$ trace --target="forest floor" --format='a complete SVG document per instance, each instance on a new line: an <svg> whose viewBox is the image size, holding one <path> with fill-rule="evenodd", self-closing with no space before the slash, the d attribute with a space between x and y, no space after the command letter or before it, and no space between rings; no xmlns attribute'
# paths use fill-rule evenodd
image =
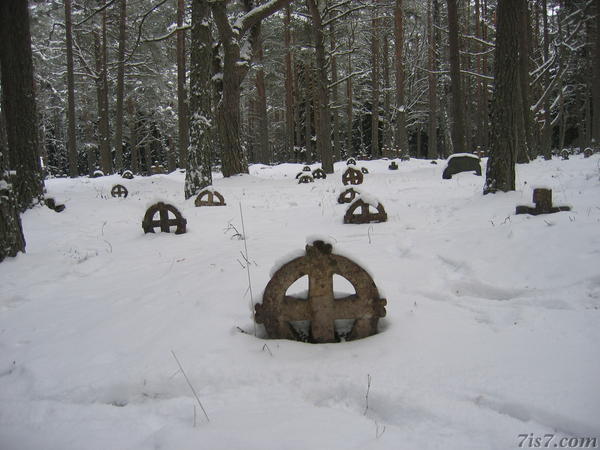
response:
<svg viewBox="0 0 600 450"><path fill-rule="evenodd" d="M195 207L193 199L183 201L183 173L126 179L115 177L46 180L48 194L67 206L61 214L40 205L22 215L28 251L0 264L0 446L1 450L232 449L502 449L526 447L529 439L554 433L551 447L563 437L600 437L600 168L600 154L585 160L580 154L568 160L537 161L517 167L518 187L514 192L482 196L483 178L466 172L442 181L443 160L437 166L421 159L400 163L398 171L388 171L388 161L358 161L370 171L360 189L382 201L389 221L367 225L344 225L342 219L347 206L337 204L345 162L336 164L334 176L299 186L295 178L302 165L252 166L249 175L215 179L213 186L225 196L227 207ZM273 266L302 251L309 237L316 234L333 242L335 252L350 256L369 271L388 306L378 334L364 340L319 345L264 338L264 330L254 328L250 305L260 301ZM147 207L159 199L176 205L187 220L187 234L143 234L141 223ZM514 215L516 205L531 204L533 187L552 187L555 205L571 205L573 211L541 216ZM207 421L172 354L177 355L211 422ZM110 188L118 182L129 189L128 199L111 199ZM252 299L248 287L244 243L250 260ZM239 206L243 212L246 241L238 239L243 230Z"/></svg>

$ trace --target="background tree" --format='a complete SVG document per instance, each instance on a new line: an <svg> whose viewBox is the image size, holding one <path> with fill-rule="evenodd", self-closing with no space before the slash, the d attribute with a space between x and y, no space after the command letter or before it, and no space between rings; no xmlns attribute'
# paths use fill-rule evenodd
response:
<svg viewBox="0 0 600 450"><path fill-rule="evenodd" d="M488 161L484 194L497 192L515 190L515 164L520 145L525 143L519 139L519 126L522 121L521 100L519 77L519 35L520 13L523 9L526 0L499 0L497 14L497 37L496 37L494 94L492 102L492 127L491 148Z"/></svg>
<svg viewBox="0 0 600 450"><path fill-rule="evenodd" d="M28 7L26 0L0 1L0 66L2 93L2 104L8 149L8 163L4 166L5 170L14 171L14 175L9 178L15 193L17 205L20 211L26 210L43 196L44 185L40 162L40 152L36 104L35 97Z"/></svg>

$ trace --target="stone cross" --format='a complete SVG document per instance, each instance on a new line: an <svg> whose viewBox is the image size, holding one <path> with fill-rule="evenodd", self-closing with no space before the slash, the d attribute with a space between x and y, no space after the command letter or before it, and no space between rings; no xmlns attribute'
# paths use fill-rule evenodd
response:
<svg viewBox="0 0 600 450"><path fill-rule="evenodd" d="M340 339L336 332L335 320L341 319L354 320L354 324L347 338L348 340L362 338L375 334L377 330L378 319L386 315L386 300L380 298L375 283L364 269L346 257L332 254L332 245L317 240L311 245L306 245L306 255L289 261L275 273L265 289L262 304L255 305L255 321L264 325L269 337L277 339L300 339L290 322L299 321L310 321L310 341L316 343L336 342ZM341 298L334 298L333 276L336 274L344 276L352 285L357 293ZM297 280L307 274L309 281L308 300L286 295L287 289Z"/></svg>
<svg viewBox="0 0 600 450"><path fill-rule="evenodd" d="M536 188L533 192L533 202L535 203L535 207L533 208L529 206L516 206L516 214L527 214L534 215L555 213L561 211L569 211L572 209L568 206L564 206L554 207L552 204L552 189Z"/></svg>
<svg viewBox="0 0 600 450"><path fill-rule="evenodd" d="M225 206L226 204L222 195L218 191L202 190L198 195L195 200L195 207L208 206Z"/></svg>
<svg viewBox="0 0 600 450"><path fill-rule="evenodd" d="M186 227L187 221L173 205L158 202L150 207L147 211L143 220L142 226L145 233L154 233L154 227L160 227L160 231L170 233L170 226L176 226L175 234L182 234L186 232ZM159 215L159 220L153 220L157 212ZM173 219L169 219L169 213L174 215Z"/></svg>
<svg viewBox="0 0 600 450"><path fill-rule="evenodd" d="M128 191L125 186L118 184L117 184L112 187L111 192L112 197L121 197L126 198L128 195Z"/></svg>
<svg viewBox="0 0 600 450"><path fill-rule="evenodd" d="M362 184L363 180L363 173L359 170L349 166L342 176L342 181L344 185L350 184L355 185Z"/></svg>
<svg viewBox="0 0 600 450"><path fill-rule="evenodd" d="M387 221L387 214L382 204L380 202L375 206L368 203L359 198L349 206L345 214L344 219L344 224L361 224L375 222L383 222ZM372 213L369 208L370 205L377 209L377 213ZM360 213L355 215L355 211L360 207Z"/></svg>

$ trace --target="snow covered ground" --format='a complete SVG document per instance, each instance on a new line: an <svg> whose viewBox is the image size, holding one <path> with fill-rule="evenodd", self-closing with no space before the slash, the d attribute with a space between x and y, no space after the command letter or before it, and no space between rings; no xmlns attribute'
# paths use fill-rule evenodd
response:
<svg viewBox="0 0 600 450"><path fill-rule="evenodd" d="M118 177L47 180L47 192L68 207L60 214L41 206L22 216L28 252L0 264L0 450L135 449L516 449L524 434L577 437L600 436L600 155L519 165L517 192L482 196L482 178L466 173L442 181L443 165L420 160L399 163L398 171L388 171L388 161L358 162L371 171L360 188L383 202L389 222L369 225L343 225L345 207L337 203L344 163L336 164L336 175L300 186L294 178L303 165L253 166L250 175L215 179L214 187L225 196L227 207L194 207L193 199L183 201L183 173L124 180ZM369 270L387 303L387 317L380 322L380 334L360 341L318 345L266 339L254 336L242 240L236 239L234 227L241 233L240 203L246 230L254 302L259 300L274 265L303 250L308 235L327 236L337 250ZM156 200L172 202L188 221L188 234L144 234L140 225L146 208ZM531 204L533 187L552 187L555 205L572 205L573 211L537 217L513 214L517 204ZM207 422L173 356L174 351L211 420ZM118 182L130 189L128 199L110 198L110 188Z"/></svg>

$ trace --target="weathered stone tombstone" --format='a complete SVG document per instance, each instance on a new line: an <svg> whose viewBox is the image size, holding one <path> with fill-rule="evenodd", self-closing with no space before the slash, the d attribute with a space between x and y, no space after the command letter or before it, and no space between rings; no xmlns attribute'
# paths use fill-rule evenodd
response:
<svg viewBox="0 0 600 450"><path fill-rule="evenodd" d="M394 161L392 161L388 167L389 170L398 170L398 164Z"/></svg>
<svg viewBox="0 0 600 450"><path fill-rule="evenodd" d="M225 206L226 204L222 195L217 191L207 189L200 192L196 198L194 202L196 207L207 206Z"/></svg>
<svg viewBox="0 0 600 450"><path fill-rule="evenodd" d="M313 178L316 179L326 179L327 176L325 172L322 168L316 168L312 173Z"/></svg>
<svg viewBox="0 0 600 450"><path fill-rule="evenodd" d="M594 152L592 148L588 147L586 149L585 147L583 154L584 154L584 158L588 158L592 156Z"/></svg>
<svg viewBox="0 0 600 450"><path fill-rule="evenodd" d="M65 208L65 204L57 204L54 198L45 198L44 201L45 204L48 208L53 210L58 213L62 212Z"/></svg>
<svg viewBox="0 0 600 450"><path fill-rule="evenodd" d="M352 202L359 193L355 190L353 188L349 188L340 193L337 200L339 204L350 203Z"/></svg>
<svg viewBox="0 0 600 450"><path fill-rule="evenodd" d="M378 223L387 221L387 214L382 204L378 202L376 205L361 198L359 198L350 205L347 210L344 217L344 224L364 224L373 222ZM371 208L375 208L377 211L376 213L371 211ZM360 207L360 212L356 214L356 212Z"/></svg>
<svg viewBox="0 0 600 450"><path fill-rule="evenodd" d="M121 197L126 198L128 195L128 191L126 187L120 184L117 184L112 187L111 191L111 195L113 198L116 197Z"/></svg>
<svg viewBox="0 0 600 450"><path fill-rule="evenodd" d="M306 173L304 172L300 172L294 177L297 179L298 179L303 175Z"/></svg>
<svg viewBox="0 0 600 450"><path fill-rule="evenodd" d="M349 184L354 185L362 184L363 180L363 173L360 171L352 167L348 167L342 176L342 181L345 186Z"/></svg>
<svg viewBox="0 0 600 450"><path fill-rule="evenodd" d="M516 207L516 214L528 214L533 215L550 214L562 211L569 211L572 209L568 206L560 206L556 207L552 205L552 190L544 188L536 188L533 192L533 201L535 205L533 208L529 206L523 205Z"/></svg>
<svg viewBox="0 0 600 450"><path fill-rule="evenodd" d="M298 183L299 184L303 184L315 182L312 176L308 174L303 174L305 175L300 176Z"/></svg>
<svg viewBox="0 0 600 450"><path fill-rule="evenodd" d="M361 167L360 170L363 174L369 174L369 172L367 168L363 167Z"/></svg>
<svg viewBox="0 0 600 450"><path fill-rule="evenodd" d="M170 233L170 226L176 226L175 234L182 234L186 232L186 227L187 221L173 205L158 202L148 208L144 217L142 224L143 229L145 233L154 233L154 227L160 227L160 231ZM154 220L154 216L158 213L159 215L159 220ZM175 217L173 219L169 218L169 212Z"/></svg>
<svg viewBox="0 0 600 450"><path fill-rule="evenodd" d="M310 172L313 170L309 167L311 166L306 165L308 166L304 166L302 170L304 172Z"/></svg>
<svg viewBox="0 0 600 450"><path fill-rule="evenodd" d="M161 174L166 174L167 172L165 169L163 165L154 165L150 167L150 171L152 175Z"/></svg>
<svg viewBox="0 0 600 450"><path fill-rule="evenodd" d="M567 149L563 149L560 153L562 160L569 160L570 153Z"/></svg>
<svg viewBox="0 0 600 450"><path fill-rule="evenodd" d="M356 165L356 160L353 158L349 158L346 162L347 165Z"/></svg>
<svg viewBox="0 0 600 450"><path fill-rule="evenodd" d="M482 175L479 156L467 153L459 153L450 156L447 161L447 165L443 172L442 179L451 179L453 175L461 172L474 171L476 175L480 176Z"/></svg>
<svg viewBox="0 0 600 450"><path fill-rule="evenodd" d="M131 170L126 170L121 174L122 178L127 179L133 179L134 177L134 176Z"/></svg>
<svg viewBox="0 0 600 450"><path fill-rule="evenodd" d="M379 317L385 317L387 300L381 298L373 280L365 270L350 259L332 253L332 245L321 241L316 241L306 246L306 254L288 262L275 272L264 292L262 304L255 304L255 321L265 327L268 337L276 339L302 340L314 343L331 343L340 341L341 334L336 327L336 320L354 321L349 332L345 335L346 340L360 339L376 334ZM357 293L341 298L335 298L333 279L335 275L343 276L352 285ZM309 283L308 299L285 295L287 290L296 280L308 275ZM293 323L309 321L309 333L304 339L294 327Z"/></svg>
<svg viewBox="0 0 600 450"><path fill-rule="evenodd" d="M438 164L437 161L433 160L429 162L431 163L429 164L436 165Z"/></svg>
<svg viewBox="0 0 600 450"><path fill-rule="evenodd" d="M104 173L100 170L95 170L92 174L92 178L104 177Z"/></svg>

